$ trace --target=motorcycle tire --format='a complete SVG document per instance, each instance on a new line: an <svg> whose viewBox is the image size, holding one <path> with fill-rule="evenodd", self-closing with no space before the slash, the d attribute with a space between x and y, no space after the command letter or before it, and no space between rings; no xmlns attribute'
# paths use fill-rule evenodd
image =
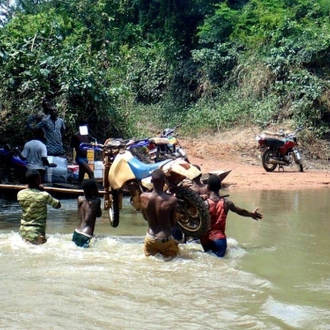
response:
<svg viewBox="0 0 330 330"><path fill-rule="evenodd" d="M177 216L177 223L183 233L187 235L192 237L199 238L209 229L210 223L210 219L209 212L208 208L206 204L201 198L199 194L189 188L185 187L179 187L175 192L178 201Z"/></svg>
<svg viewBox="0 0 330 330"><path fill-rule="evenodd" d="M296 148L293 152L294 158L294 160L298 168L299 172L303 172L303 167L301 158L300 153Z"/></svg>
<svg viewBox="0 0 330 330"><path fill-rule="evenodd" d="M270 159L274 156L272 150L270 149L266 149L262 155L262 164L264 169L268 172L272 172L276 169L277 165L278 164L273 164L269 163L269 159Z"/></svg>
<svg viewBox="0 0 330 330"><path fill-rule="evenodd" d="M119 194L118 190L112 190L111 196L110 197L109 206L110 206L108 210L109 213L110 225L115 228L118 227L120 218L119 213L120 213L119 210L120 209L119 204Z"/></svg>

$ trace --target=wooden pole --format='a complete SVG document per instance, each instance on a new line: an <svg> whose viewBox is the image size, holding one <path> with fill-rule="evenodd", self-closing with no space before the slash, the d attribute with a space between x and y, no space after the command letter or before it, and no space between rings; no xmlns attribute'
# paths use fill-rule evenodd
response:
<svg viewBox="0 0 330 330"><path fill-rule="evenodd" d="M44 186L44 190L48 192L64 193L71 194L78 194L76 195L82 194L84 193L82 189L74 189L68 188L52 187ZM4 184L0 184L0 190L21 190L27 188L27 186L26 185L22 185ZM103 190L99 190L99 194L105 195L105 191Z"/></svg>

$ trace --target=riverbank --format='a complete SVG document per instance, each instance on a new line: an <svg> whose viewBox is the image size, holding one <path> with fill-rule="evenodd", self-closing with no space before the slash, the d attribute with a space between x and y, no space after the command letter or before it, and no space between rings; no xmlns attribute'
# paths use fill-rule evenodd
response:
<svg viewBox="0 0 330 330"><path fill-rule="evenodd" d="M191 162L200 166L203 172L208 172L214 170L231 170L231 173L227 176L223 182L223 186L231 190L255 189L262 190L279 190L317 188L330 188L330 161L319 159L312 159L307 156L308 151L301 147L303 160L304 172L299 172L297 166L284 167L284 171L266 172L263 168L261 162L261 155L255 137L256 128L248 128L243 130L239 129L207 136L195 138L181 138L180 142L186 151Z"/></svg>

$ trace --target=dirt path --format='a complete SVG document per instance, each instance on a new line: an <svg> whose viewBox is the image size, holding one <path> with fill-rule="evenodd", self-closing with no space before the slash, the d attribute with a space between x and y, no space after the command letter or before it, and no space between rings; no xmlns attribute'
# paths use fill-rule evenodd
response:
<svg viewBox="0 0 330 330"><path fill-rule="evenodd" d="M255 136L251 130L244 131L230 132L207 137L192 139L181 139L180 142L187 152L191 163L199 165L204 173L214 170L231 170L230 174L223 180L223 185L231 189L239 190L246 189L262 189L266 190L275 189L296 189L319 188L330 188L330 165L328 162L314 161L303 159L304 163L304 172L299 172L297 166L288 167L284 167L284 171L266 172L263 168L261 163L260 154L255 140Z"/></svg>

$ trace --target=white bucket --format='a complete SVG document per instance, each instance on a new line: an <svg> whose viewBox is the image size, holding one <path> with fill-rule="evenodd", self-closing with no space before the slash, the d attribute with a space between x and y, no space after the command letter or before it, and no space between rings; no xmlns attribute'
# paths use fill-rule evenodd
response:
<svg viewBox="0 0 330 330"><path fill-rule="evenodd" d="M99 179L104 177L103 176L104 166L102 161L94 161L94 175L95 179Z"/></svg>
<svg viewBox="0 0 330 330"><path fill-rule="evenodd" d="M62 157L50 156L47 157L49 163L53 163L57 164L57 167L47 167L44 180L48 183L66 183L68 174L67 169L67 159Z"/></svg>

